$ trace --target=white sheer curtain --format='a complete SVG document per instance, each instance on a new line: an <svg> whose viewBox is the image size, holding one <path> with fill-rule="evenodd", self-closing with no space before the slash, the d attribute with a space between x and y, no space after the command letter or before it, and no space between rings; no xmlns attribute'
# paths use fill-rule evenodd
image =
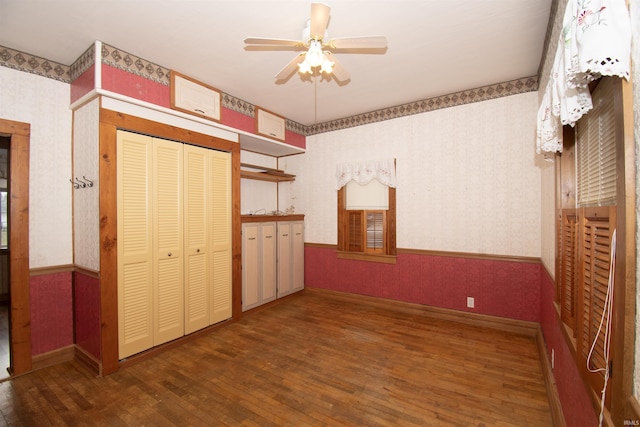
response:
<svg viewBox="0 0 640 427"><path fill-rule="evenodd" d="M381 183L389 187L396 188L396 182L395 159L384 159L382 160L375 160L360 162L339 163L336 168L336 190L338 190L352 180L362 185L368 184L371 180L376 179Z"/></svg>
<svg viewBox="0 0 640 427"><path fill-rule="evenodd" d="M568 0L563 22L563 29L560 36L552 70L537 116L537 153L553 153L562 151L562 125L574 126L577 121L592 108L592 102L588 87L590 82L604 76L616 76L629 79L631 36L629 13L624 0Z"/></svg>

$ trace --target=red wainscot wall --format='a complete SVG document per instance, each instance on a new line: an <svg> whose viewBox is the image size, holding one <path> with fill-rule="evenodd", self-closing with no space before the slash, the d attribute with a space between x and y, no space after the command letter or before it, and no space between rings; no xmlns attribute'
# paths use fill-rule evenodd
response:
<svg viewBox="0 0 640 427"><path fill-rule="evenodd" d="M74 324L75 340L75 344L97 360L101 360L100 294L99 279L79 272L74 272L74 314L75 320Z"/></svg>
<svg viewBox="0 0 640 427"><path fill-rule="evenodd" d="M539 321L540 293L540 263L476 258L457 256L444 256L398 253L396 264L389 264L341 259L337 258L335 248L305 246L305 286L359 294L437 307L471 312L525 321ZM467 308L467 297L474 297L475 309Z"/></svg>
<svg viewBox="0 0 640 427"><path fill-rule="evenodd" d="M587 390L577 368L574 356L567 343L562 331L563 326L554 304L555 284L546 269L541 264L541 292L540 321L547 349L547 356L551 361L551 351L554 350L554 367L553 372L567 427L594 427L598 425L598 418L595 412Z"/></svg>
<svg viewBox="0 0 640 427"><path fill-rule="evenodd" d="M72 274L70 271L50 274L35 275L30 277L31 344L32 344L32 356L38 355L69 346L73 344L73 325Z"/></svg>

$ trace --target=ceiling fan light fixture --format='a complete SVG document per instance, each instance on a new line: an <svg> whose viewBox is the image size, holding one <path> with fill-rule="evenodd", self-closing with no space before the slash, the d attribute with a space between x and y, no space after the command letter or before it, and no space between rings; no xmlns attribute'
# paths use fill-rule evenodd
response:
<svg viewBox="0 0 640 427"><path fill-rule="evenodd" d="M301 48L306 48L289 61L285 67L275 75L277 81L289 80L297 66L299 74L315 74L316 70L321 73L332 74L336 81L344 83L350 80L349 73L333 54L332 49L378 49L387 49L387 41L385 36L365 36L331 39L328 34L328 26L330 18L330 7L324 3L314 2L311 5L311 15L302 33L302 38L298 40L251 37L245 38L244 42L252 45L281 47L290 48L297 51Z"/></svg>
<svg viewBox="0 0 640 427"><path fill-rule="evenodd" d="M335 62L329 60L329 59L326 54L324 54L321 66L321 71L325 73L329 74L332 72Z"/></svg>
<svg viewBox="0 0 640 427"><path fill-rule="evenodd" d="M312 68L317 67L321 65L323 60L323 53L321 47L321 43L316 40L311 40L309 49L305 55L305 60Z"/></svg>
<svg viewBox="0 0 640 427"><path fill-rule="evenodd" d="M309 64L306 60L304 60L298 64L298 71L303 74L311 73L311 67Z"/></svg>

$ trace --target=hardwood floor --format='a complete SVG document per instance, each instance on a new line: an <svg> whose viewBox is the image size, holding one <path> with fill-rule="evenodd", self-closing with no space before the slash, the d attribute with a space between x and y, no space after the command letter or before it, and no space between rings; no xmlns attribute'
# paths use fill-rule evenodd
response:
<svg viewBox="0 0 640 427"><path fill-rule="evenodd" d="M431 426L551 426L552 422L536 342L533 337L348 301L316 292L306 292L291 297L264 310L252 313L239 321L102 378L97 378L77 362L70 362L44 369L0 383L0 412L6 424L27 426L64 425L254 426L418 425Z"/></svg>

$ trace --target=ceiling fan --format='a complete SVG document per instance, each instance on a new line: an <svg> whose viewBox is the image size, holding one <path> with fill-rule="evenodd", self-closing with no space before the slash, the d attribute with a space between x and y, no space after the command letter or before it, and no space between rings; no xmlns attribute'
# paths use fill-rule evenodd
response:
<svg viewBox="0 0 640 427"><path fill-rule="evenodd" d="M330 7L323 3L311 3L311 16L304 30L301 40L280 39L251 37L245 38L244 42L249 45L255 45L281 47L288 47L294 50L306 50L295 57L275 75L276 80L287 80L296 69L302 74L313 73L317 70L323 73L332 74L338 82L343 82L349 80L351 76L334 55L332 51L343 49L384 49L388 46L386 36L364 36L329 39L327 29L330 17Z"/></svg>

